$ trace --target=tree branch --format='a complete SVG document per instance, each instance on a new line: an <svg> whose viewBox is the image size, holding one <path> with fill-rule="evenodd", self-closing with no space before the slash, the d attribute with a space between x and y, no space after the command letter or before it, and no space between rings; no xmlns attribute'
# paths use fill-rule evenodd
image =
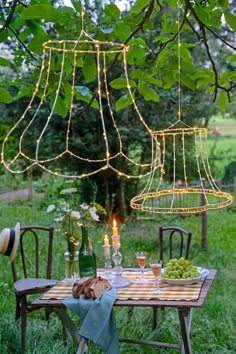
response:
<svg viewBox="0 0 236 354"><path fill-rule="evenodd" d="M224 87L219 84L218 72L216 66L216 65L211 54L210 48L208 44L208 39L206 33L206 29L212 33L214 35L221 40L223 39L207 26L204 24L195 11L190 1L189 0L185 0L186 7L187 6L188 6L192 14L199 26L202 36L203 43L205 47L208 58L211 64L214 75L214 95L213 102L215 102L218 93L218 89L224 90L227 94L228 100L230 103L230 92L232 88L232 84L229 88ZM232 49L236 49L235 48L228 44ZM226 44L225 40L222 41Z"/></svg>
<svg viewBox="0 0 236 354"><path fill-rule="evenodd" d="M35 58L31 51L29 51L27 47L24 43L20 38L16 32L13 28L10 28L12 27L8 25L9 30L12 32L18 41L31 57L32 59L36 59Z"/></svg>
<svg viewBox="0 0 236 354"><path fill-rule="evenodd" d="M154 8L154 1L156 0L151 0L151 1L148 6L143 9L143 11L146 11L145 15L139 23L124 42L124 44L126 44L133 38L135 34L141 30L146 22L147 22L151 15ZM107 70L107 74L109 72L116 61L120 54L121 53L117 53L113 60L110 64Z"/></svg>
<svg viewBox="0 0 236 354"><path fill-rule="evenodd" d="M169 39L166 41L160 44L159 49L153 53L153 54L152 58L156 60L158 56L165 48L168 44L174 41L180 32L183 27L185 23L187 18L188 6L186 6L184 10L183 18L179 27L178 28L177 32Z"/></svg>
<svg viewBox="0 0 236 354"><path fill-rule="evenodd" d="M8 16L7 17L7 18L4 25L3 26L0 30L1 33L4 29L9 28L11 22L16 8L18 1L19 0L14 0L12 6L11 5L11 10Z"/></svg>

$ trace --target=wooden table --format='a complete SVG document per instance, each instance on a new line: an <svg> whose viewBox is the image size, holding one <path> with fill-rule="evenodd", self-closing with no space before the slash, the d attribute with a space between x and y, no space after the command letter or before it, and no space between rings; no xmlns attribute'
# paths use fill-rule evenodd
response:
<svg viewBox="0 0 236 354"><path fill-rule="evenodd" d="M144 307L158 307L163 308L167 307L176 308L178 312L180 327L182 338L182 344L180 345L169 343L155 341L126 338L119 338L119 341L123 342L134 343L145 345L157 346L167 348L180 348L182 354L191 354L191 345L190 336L191 326L192 308L202 308L216 274L216 269L210 269L208 275L204 281L200 291L198 299L189 301L183 300L160 300L156 299L144 300L134 300L130 299L124 300L116 300L113 306ZM37 299L31 304L36 307L39 306L51 309L55 311L61 320L66 329L69 331L77 347L77 354L83 354L86 343L84 339L80 337L77 326L75 324L71 319L68 314L65 307L60 300L48 299Z"/></svg>

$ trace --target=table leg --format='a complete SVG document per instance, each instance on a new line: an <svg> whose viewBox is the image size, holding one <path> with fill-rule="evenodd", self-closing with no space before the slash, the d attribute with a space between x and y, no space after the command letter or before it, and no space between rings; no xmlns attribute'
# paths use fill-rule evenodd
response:
<svg viewBox="0 0 236 354"><path fill-rule="evenodd" d="M82 337L79 335L77 326L75 324L68 315L65 309L63 308L55 308L54 310L57 314L58 316L61 320L63 324L68 331L72 337L77 348L76 354L83 354L86 350L86 340Z"/></svg>
<svg viewBox="0 0 236 354"><path fill-rule="evenodd" d="M190 308L185 308L179 307L178 310L180 324L182 337L182 343L181 354L191 354L191 343L190 339L191 325L192 313L192 309Z"/></svg>

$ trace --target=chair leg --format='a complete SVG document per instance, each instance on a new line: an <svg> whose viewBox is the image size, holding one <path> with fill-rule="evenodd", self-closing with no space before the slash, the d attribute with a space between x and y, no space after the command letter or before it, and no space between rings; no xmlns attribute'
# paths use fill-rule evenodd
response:
<svg viewBox="0 0 236 354"><path fill-rule="evenodd" d="M26 335L27 317L27 301L25 296L24 295L21 299L21 354L25 353L26 347Z"/></svg>
<svg viewBox="0 0 236 354"><path fill-rule="evenodd" d="M20 300L18 296L16 294L15 298L16 302L15 300L16 304L15 313L15 318L16 320L20 318L21 314L21 309Z"/></svg>

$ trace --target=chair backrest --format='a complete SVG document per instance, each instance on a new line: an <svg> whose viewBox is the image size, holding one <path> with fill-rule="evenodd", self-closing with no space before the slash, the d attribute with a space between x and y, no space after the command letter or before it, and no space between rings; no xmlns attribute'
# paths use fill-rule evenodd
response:
<svg viewBox="0 0 236 354"><path fill-rule="evenodd" d="M191 244L192 233L181 228L176 226L168 226L166 227L159 227L159 257L163 262L164 264L164 251L166 250L169 259L174 258L178 258L183 257L187 260L189 256L190 242ZM167 246L167 249L165 249L165 246Z"/></svg>
<svg viewBox="0 0 236 354"><path fill-rule="evenodd" d="M12 271L14 282L20 278L42 278L51 279L52 267L52 252L54 227L34 226L21 226L21 232L19 246L19 254L12 263Z"/></svg>

